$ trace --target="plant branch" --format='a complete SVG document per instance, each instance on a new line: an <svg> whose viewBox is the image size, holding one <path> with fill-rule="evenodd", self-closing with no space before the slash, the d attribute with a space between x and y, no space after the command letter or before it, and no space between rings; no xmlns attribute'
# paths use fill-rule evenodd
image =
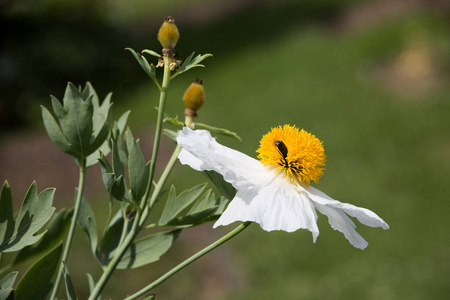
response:
<svg viewBox="0 0 450 300"><path fill-rule="evenodd" d="M136 293L124 299L129 300L135 299L145 294L184 268L204 255L221 245L235 236L249 226L252 222L245 222L240 225L232 231L213 243L203 249L184 261L153 282L142 289Z"/></svg>
<svg viewBox="0 0 450 300"><path fill-rule="evenodd" d="M55 299L59 288L60 283L64 270L64 265L67 261L75 230L78 217L80 211L82 198L84 190L84 186L86 177L86 160L85 158L80 161L79 180L77 191L74 210L71 223L62 256L60 268L58 272L50 299Z"/></svg>

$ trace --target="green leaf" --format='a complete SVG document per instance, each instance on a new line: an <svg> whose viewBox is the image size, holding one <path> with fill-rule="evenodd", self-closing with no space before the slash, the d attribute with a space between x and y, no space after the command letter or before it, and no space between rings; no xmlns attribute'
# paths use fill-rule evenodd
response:
<svg viewBox="0 0 450 300"><path fill-rule="evenodd" d="M99 160L101 168L101 172L104 184L108 192L116 199L120 201L126 200L128 199L124 198L126 188L123 176L121 175L117 178L115 173L114 173L110 164L106 157L102 154Z"/></svg>
<svg viewBox="0 0 450 300"><path fill-rule="evenodd" d="M127 129L124 136L124 142L126 157L128 158L130 152L131 146L132 146L134 142L134 138L133 136L130 128L127 128ZM125 164L128 164L128 160L127 161L126 159Z"/></svg>
<svg viewBox="0 0 450 300"><path fill-rule="evenodd" d="M99 99L98 95L90 82L86 82L86 83L85 87L81 90L81 85L78 90L78 91L82 90L81 91L80 93L83 99L87 99L88 97L92 95L92 102L94 106L94 108L97 108L97 110L100 106Z"/></svg>
<svg viewBox="0 0 450 300"><path fill-rule="evenodd" d="M183 191L180 195L176 196L176 188L172 185L169 192L168 198L160 218L158 224L162 226L168 224L173 220L186 208L195 201L203 194L207 184L200 184L188 190Z"/></svg>
<svg viewBox="0 0 450 300"><path fill-rule="evenodd" d="M62 151L70 155L74 156L78 156L80 154L74 149L72 149L70 142L66 138L63 133L60 127L54 118L47 109L43 106L41 106L42 114L44 125L49 136L53 143Z"/></svg>
<svg viewBox="0 0 450 300"><path fill-rule="evenodd" d="M25 261L31 258L41 254L56 246L64 237L68 229L73 212L73 209L61 209L58 213L54 215L47 227L47 232L41 240L37 244L26 247L19 251L12 265L16 265Z"/></svg>
<svg viewBox="0 0 450 300"><path fill-rule="evenodd" d="M195 51L188 58L187 57L181 67L177 70L177 72L172 75L172 79L181 74L192 68L197 67L203 67L205 66L199 63L203 61L203 60L209 57L211 57L214 55L210 54L198 55L194 58Z"/></svg>
<svg viewBox="0 0 450 300"><path fill-rule="evenodd" d="M156 295L152 294L150 295L148 295L143 298L143 300L155 300Z"/></svg>
<svg viewBox="0 0 450 300"><path fill-rule="evenodd" d="M113 257L114 253L118 246L122 235L123 230L126 230L125 234L129 233L132 227L132 222L128 222L125 226L124 221L123 211L119 210L113 217L110 222L103 236L100 241L97 254L97 258L101 265L106 266Z"/></svg>
<svg viewBox="0 0 450 300"><path fill-rule="evenodd" d="M216 221L222 214L226 207L229 202L229 200L222 196L217 199L216 200L215 205L217 208L210 214L205 218L201 220L201 223Z"/></svg>
<svg viewBox="0 0 450 300"><path fill-rule="evenodd" d="M97 228L94 214L87 200L82 195L81 205L79 214L78 219L78 223L87 237L89 244L91 248L91 252L96 255L97 246L98 242Z"/></svg>
<svg viewBox="0 0 450 300"><path fill-rule="evenodd" d="M156 70L153 64L149 64L146 58L139 53L130 48L125 48L125 50L127 50L131 52L142 68L146 73L155 83L158 87L160 89L161 89L158 81L156 77ZM146 53L150 53L148 52L146 51Z"/></svg>
<svg viewBox="0 0 450 300"><path fill-rule="evenodd" d="M177 140L178 132L172 131L174 130L167 129L163 129L163 133L170 139L174 142L177 143Z"/></svg>
<svg viewBox="0 0 450 300"><path fill-rule="evenodd" d="M160 257L170 249L174 241L178 235L181 230L173 230L173 231L158 233L151 235L145 237L132 243L128 249L123 256L120 262L117 267L119 269L130 269L135 268L149 264L159 260Z"/></svg>
<svg viewBox="0 0 450 300"><path fill-rule="evenodd" d="M42 107L42 114L45 127L50 137L59 149L75 158L78 163L83 159L87 157L87 166L89 167L97 162L98 153L94 153L100 148L106 153L108 152L108 145L104 143L109 134L109 117L111 104L110 102L111 94L107 95L103 102L100 106L98 97L92 85L88 82L82 92L71 83L67 85L63 100L63 107L56 97L51 96L52 105L56 120L45 107Z"/></svg>
<svg viewBox="0 0 450 300"><path fill-rule="evenodd" d="M91 274L90 273L86 273L87 279L88 277L88 280L89 290L91 294L94 289L95 287L95 282Z"/></svg>
<svg viewBox="0 0 450 300"><path fill-rule="evenodd" d="M45 233L36 234L47 222L51 217L55 209L52 205L54 193L55 189L47 189L43 191L38 195L37 192L37 184L33 182L28 191L23 202L19 214L15 220L11 220L11 206L12 200L9 186L6 181L2 189L0 202L2 211L4 206L5 210L0 216L5 221L0 224L1 241L0 246L0 252L10 252L17 251L29 245L36 243Z"/></svg>
<svg viewBox="0 0 450 300"><path fill-rule="evenodd" d="M139 202L144 195L147 189L148 182L149 176L149 164L145 165L145 159L141 150L137 142L135 140L131 146L128 161L128 167L130 186L133 198L135 202Z"/></svg>
<svg viewBox="0 0 450 300"><path fill-rule="evenodd" d="M64 262L64 275L66 290L67 299L70 300L75 300L77 299L74 287L70 276L69 271L66 264Z"/></svg>
<svg viewBox="0 0 450 300"><path fill-rule="evenodd" d="M167 225L174 226L195 226L205 222L209 221L210 217L215 213L219 206L219 199L216 199L214 194L209 189L203 196L198 199L188 212L186 216L179 217L170 221Z"/></svg>
<svg viewBox="0 0 450 300"><path fill-rule="evenodd" d="M162 56L156 52L152 50L145 49L140 52L142 53L147 53L151 55L159 58L160 57Z"/></svg>
<svg viewBox="0 0 450 300"><path fill-rule="evenodd" d="M76 87L72 83L68 83L63 100L65 114L59 120L60 125L65 136L70 143L72 149L76 149L80 153L80 157L84 158L93 152L88 153L87 151L90 147L90 143L93 130L93 118L94 108L92 102L93 95L90 95L87 99L83 99L82 95Z"/></svg>
<svg viewBox="0 0 450 300"><path fill-rule="evenodd" d="M206 176L214 183L217 188L225 197L231 201L234 197L236 193L236 189L229 183L224 180L222 175L214 171L202 171L202 173Z"/></svg>
<svg viewBox="0 0 450 300"><path fill-rule="evenodd" d="M174 117L169 116L167 113L164 113L163 123L164 122L166 122L170 124L175 125L184 126L184 123L180 121L179 122L178 115L177 115Z"/></svg>
<svg viewBox="0 0 450 300"><path fill-rule="evenodd" d="M15 225L14 226L13 211L13 207L12 196L11 192L10 187L7 181L5 181L1 191L0 198L0 245L3 245L4 241L10 239L13 234Z"/></svg>
<svg viewBox="0 0 450 300"><path fill-rule="evenodd" d="M242 140L236 133L232 132L227 129L219 128L211 126L206 124L200 123L195 123L196 127L205 129L211 132L211 133L225 136L233 138L239 141L243 141Z"/></svg>
<svg viewBox="0 0 450 300"><path fill-rule="evenodd" d="M17 276L18 272L17 271L11 273L6 276L1 280L0 281L0 299L4 300L8 299L8 295L9 297L12 291L13 293L13 286Z"/></svg>
<svg viewBox="0 0 450 300"><path fill-rule="evenodd" d="M60 245L47 254L32 266L23 277L16 288L15 295L15 300L25 300L46 299L46 298L52 287L51 279L53 276L59 264L62 250L62 243Z"/></svg>

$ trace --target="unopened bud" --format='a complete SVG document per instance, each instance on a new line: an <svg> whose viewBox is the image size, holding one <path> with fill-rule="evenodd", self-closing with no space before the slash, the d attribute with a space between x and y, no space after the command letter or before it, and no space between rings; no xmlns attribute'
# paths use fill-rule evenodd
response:
<svg viewBox="0 0 450 300"><path fill-rule="evenodd" d="M160 42L164 49L175 49L175 47L180 37L178 29L176 25L175 26L174 18L170 16L167 16L159 30L158 35L158 41Z"/></svg>
<svg viewBox="0 0 450 300"><path fill-rule="evenodd" d="M183 99L186 108L185 113L186 116L191 116L195 117L197 112L205 102L205 93L204 89L202 85L202 80L201 80L197 78L194 81L189 87L186 91L183 97Z"/></svg>

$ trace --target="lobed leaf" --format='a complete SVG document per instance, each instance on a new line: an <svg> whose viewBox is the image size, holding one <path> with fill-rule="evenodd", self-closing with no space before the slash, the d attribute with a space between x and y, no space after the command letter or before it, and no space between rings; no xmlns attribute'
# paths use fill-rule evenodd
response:
<svg viewBox="0 0 450 300"><path fill-rule="evenodd" d="M71 83L68 83L65 92L62 106L59 100L51 95L51 101L56 120L45 107L42 107L42 114L45 127L51 139L59 149L75 158L78 163L83 159L87 157L87 167L91 166L97 163L98 153L94 153L100 148L106 155L109 151L108 144L105 142L109 134L109 119L111 104L111 94L108 94L100 106L97 94L91 84L87 82L83 92Z"/></svg>
<svg viewBox="0 0 450 300"><path fill-rule="evenodd" d="M171 186L167 200L161 216L157 224L161 226L168 224L173 220L186 208L199 198L203 194L207 184L200 184L188 190L183 191L180 195L176 196L176 190L174 186Z"/></svg>
<svg viewBox="0 0 450 300"><path fill-rule="evenodd" d="M158 87L160 89L161 89L158 81L156 77L156 70L153 64L149 64L147 60L144 56L130 48L125 48L125 50L127 50L131 52L142 68L146 73L155 83ZM150 53L150 50L145 51L145 50L142 52Z"/></svg>
<svg viewBox="0 0 450 300"><path fill-rule="evenodd" d="M220 205L220 198L216 199L215 195L209 189L204 195L197 200L186 215L172 220L167 224L173 226L195 226L209 221L215 219L215 215Z"/></svg>
<svg viewBox="0 0 450 300"><path fill-rule="evenodd" d="M53 216L47 228L47 232L40 241L36 244L28 246L19 251L17 255L14 260L13 265L19 264L31 258L41 254L56 246L60 242L62 241L68 229L73 212L73 209L62 209Z"/></svg>
<svg viewBox="0 0 450 300"><path fill-rule="evenodd" d="M5 221L0 224L1 241L0 246L0 252L11 252L20 250L26 246L36 243L45 233L36 234L48 221L51 217L55 209L52 205L55 189L47 189L43 191L38 195L37 192L37 184L33 181L26 195L19 213L15 221L11 217L12 199L9 186L6 181L2 189L0 202L2 214L0 216Z"/></svg>
<svg viewBox="0 0 450 300"><path fill-rule="evenodd" d="M172 79L181 74L192 68L197 67L203 67L205 66L199 63L201 62L205 59L214 55L210 54L206 54L202 55L200 54L198 55L194 58L195 51L190 56L186 58L186 59L179 69L172 75Z"/></svg>

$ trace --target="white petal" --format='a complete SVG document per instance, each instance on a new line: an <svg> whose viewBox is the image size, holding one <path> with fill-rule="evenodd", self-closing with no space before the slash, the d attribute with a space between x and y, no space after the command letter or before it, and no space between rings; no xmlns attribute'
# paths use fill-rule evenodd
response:
<svg viewBox="0 0 450 300"><path fill-rule="evenodd" d="M361 249L365 249L368 245L367 241L364 240L361 235L358 234L355 229L356 227L352 220L341 210L328 206L320 204L316 202L315 206L320 212L328 217L328 220L332 228L341 232L342 232L349 242L355 247Z"/></svg>
<svg viewBox="0 0 450 300"><path fill-rule="evenodd" d="M198 171L206 170L205 169L204 165L203 167L203 162L199 159L183 148L180 152L178 158L183 165L188 165L192 168Z"/></svg>
<svg viewBox="0 0 450 300"><path fill-rule="evenodd" d="M312 231L314 243L319 233L316 221L317 216L311 201L305 194L296 192L293 185L288 188L280 188L275 185L259 188L255 188L239 190L236 195L220 218L215 223L214 228L221 225L227 225L236 221L251 221L259 223L265 231L280 230L291 232L295 231L301 228Z"/></svg>
<svg viewBox="0 0 450 300"><path fill-rule="evenodd" d="M375 213L367 209L355 206L347 203L343 203L333 199L314 187L310 186L305 187L306 192L313 202L326 206L335 208L340 209L349 215L358 219L358 221L365 225L372 227L381 227L384 229L389 229L389 225Z"/></svg>
<svg viewBox="0 0 450 300"><path fill-rule="evenodd" d="M211 136L209 132L205 130L196 130L194 131L186 127L179 133L177 140L178 144L182 146L184 151L180 152L179 159L182 164L186 164L197 170L212 170L221 174L227 182L231 183L236 189L248 188L269 182L274 176L274 172L270 169L263 166L259 161L248 156L242 153L224 146L216 142Z"/></svg>

